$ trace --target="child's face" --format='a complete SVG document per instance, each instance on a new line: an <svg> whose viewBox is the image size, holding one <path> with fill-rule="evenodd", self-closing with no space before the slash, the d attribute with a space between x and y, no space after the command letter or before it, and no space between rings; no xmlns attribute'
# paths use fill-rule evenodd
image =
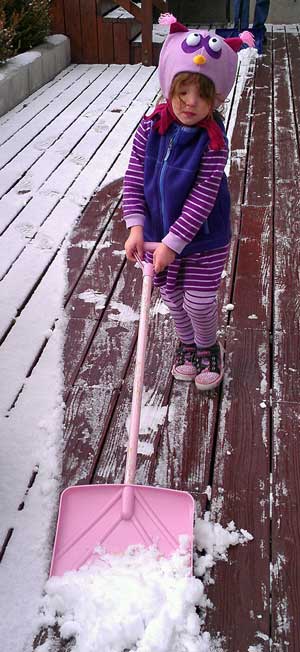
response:
<svg viewBox="0 0 300 652"><path fill-rule="evenodd" d="M211 104L205 99L200 96L198 84L193 82L185 81L180 83L177 93L173 97L171 101L173 110L176 117L182 123L187 126L193 126L203 119L207 117L211 109Z"/></svg>

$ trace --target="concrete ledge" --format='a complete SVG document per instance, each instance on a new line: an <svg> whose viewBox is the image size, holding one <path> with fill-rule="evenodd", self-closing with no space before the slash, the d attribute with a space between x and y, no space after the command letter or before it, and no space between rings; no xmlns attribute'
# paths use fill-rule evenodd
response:
<svg viewBox="0 0 300 652"><path fill-rule="evenodd" d="M4 114L15 106L43 85L52 79L62 70L69 65L71 59L69 38L60 34L47 37L42 45L34 49L16 56L8 60L8 62L0 67L0 116Z"/></svg>

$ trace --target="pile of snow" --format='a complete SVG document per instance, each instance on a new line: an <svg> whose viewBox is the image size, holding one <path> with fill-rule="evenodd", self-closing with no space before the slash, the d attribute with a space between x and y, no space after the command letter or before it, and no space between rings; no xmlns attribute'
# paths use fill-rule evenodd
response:
<svg viewBox="0 0 300 652"><path fill-rule="evenodd" d="M190 560L184 536L177 551L168 559L162 556L156 547L131 546L124 554L119 556L108 554L102 549L96 549L97 557L91 565L87 565L76 571L67 572L61 577L53 577L48 580L42 607L41 626L49 628L47 647L51 640L51 628L58 627L61 638L74 640L73 652L183 652L211 652L211 636L204 628L206 609L211 605L205 593L205 581L217 559L226 559L228 546L246 542L253 537L246 532L238 532L232 522L226 530L218 524L210 522L208 513L203 520L197 519L195 527L195 573L199 578L190 576ZM41 652L46 649L43 644L36 651Z"/></svg>

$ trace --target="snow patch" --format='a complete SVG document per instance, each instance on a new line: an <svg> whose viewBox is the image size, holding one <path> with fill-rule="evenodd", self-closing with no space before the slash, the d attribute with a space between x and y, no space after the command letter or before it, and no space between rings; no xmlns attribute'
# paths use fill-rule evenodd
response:
<svg viewBox="0 0 300 652"><path fill-rule="evenodd" d="M110 311L109 318L110 320L122 322L132 322L139 321L139 314L134 311L131 306L126 305L122 303L113 301L110 305L112 310L116 310L118 314L111 313Z"/></svg>
<svg viewBox="0 0 300 652"><path fill-rule="evenodd" d="M230 303L228 303L223 309L223 311L228 312L230 312L234 310L234 304Z"/></svg>
<svg viewBox="0 0 300 652"><path fill-rule="evenodd" d="M107 296L96 291L91 289L90 289L83 292L78 295L78 298L87 303L91 303L95 304L95 309L98 310L105 308L106 303L107 299Z"/></svg>

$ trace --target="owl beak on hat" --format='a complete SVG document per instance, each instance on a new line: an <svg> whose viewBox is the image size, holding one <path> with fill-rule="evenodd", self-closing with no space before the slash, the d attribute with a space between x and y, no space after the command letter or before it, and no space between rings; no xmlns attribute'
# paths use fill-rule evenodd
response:
<svg viewBox="0 0 300 652"><path fill-rule="evenodd" d="M193 58L193 62L197 65L201 65L206 63L206 57L204 55L200 54L198 55L197 55Z"/></svg>

